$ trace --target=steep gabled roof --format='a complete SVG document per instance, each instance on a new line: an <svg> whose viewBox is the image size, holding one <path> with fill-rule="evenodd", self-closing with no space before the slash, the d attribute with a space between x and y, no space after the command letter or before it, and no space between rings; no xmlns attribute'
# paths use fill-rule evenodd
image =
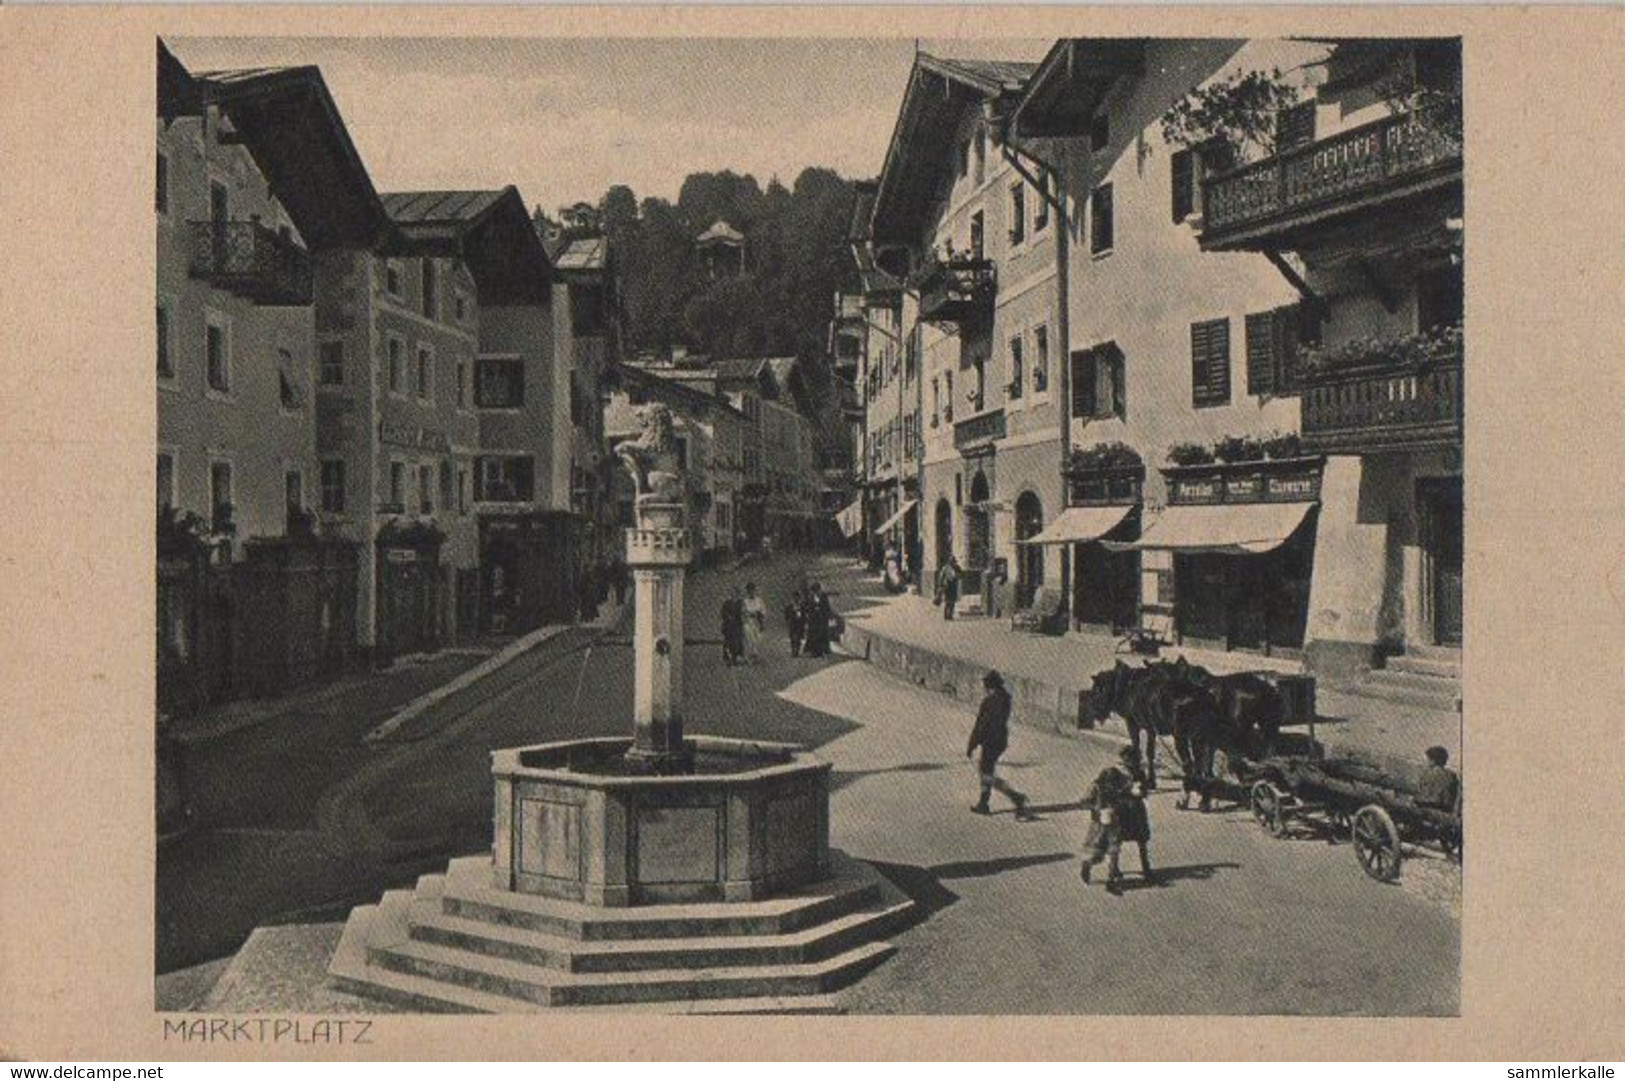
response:
<svg viewBox="0 0 1625 1081"><path fill-rule="evenodd" d="M374 247L388 243L394 235L391 223L318 68L309 66L189 73L160 41L158 47L160 116L195 114L210 104L218 107L228 120L237 140L245 146L275 197L287 211L305 244L314 250L343 246Z"/></svg>
<svg viewBox="0 0 1625 1081"><path fill-rule="evenodd" d="M607 264L608 252L608 240L603 237L592 237L573 240L567 243L554 259L554 266L561 271L591 272L604 270Z"/></svg>
<svg viewBox="0 0 1625 1081"><path fill-rule="evenodd" d="M1010 101L1017 95L1036 65L1012 61L938 58L922 53L916 55L879 182L871 222L871 237L876 244L909 244L916 240L953 156L950 139L967 108Z"/></svg>
<svg viewBox="0 0 1625 1081"><path fill-rule="evenodd" d="M481 304L546 303L550 297L552 268L525 204L515 186L493 191L440 191L388 193L382 197L385 208L415 254L451 256L464 259L475 279Z"/></svg>
<svg viewBox="0 0 1625 1081"><path fill-rule="evenodd" d="M1086 133L1107 92L1119 78L1143 72L1147 38L1070 38L1058 40L1030 78L1012 115L1012 125L1018 137L1031 138L1074 136Z"/></svg>

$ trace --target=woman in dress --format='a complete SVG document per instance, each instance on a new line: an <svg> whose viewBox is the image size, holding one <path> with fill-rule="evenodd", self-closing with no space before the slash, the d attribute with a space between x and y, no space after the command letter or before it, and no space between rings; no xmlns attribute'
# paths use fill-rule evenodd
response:
<svg viewBox="0 0 1625 1081"><path fill-rule="evenodd" d="M749 581L745 587L744 614L745 641L747 655L751 661L759 660L761 651L760 647L765 627L765 605L757 593L755 583Z"/></svg>

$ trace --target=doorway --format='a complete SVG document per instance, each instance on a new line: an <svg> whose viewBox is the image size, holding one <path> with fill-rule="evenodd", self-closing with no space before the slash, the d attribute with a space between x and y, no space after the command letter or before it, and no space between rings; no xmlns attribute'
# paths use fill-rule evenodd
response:
<svg viewBox="0 0 1625 1081"><path fill-rule="evenodd" d="M1017 577L1016 605L1022 608L1030 607L1044 584L1044 546L1022 543L1037 535L1043 529L1043 511L1041 501L1035 492L1027 491L1021 494L1016 503Z"/></svg>
<svg viewBox="0 0 1625 1081"><path fill-rule="evenodd" d="M991 516L987 505L990 498L989 485L984 473L979 470L972 482L967 510L967 569L973 572L984 570L990 561L991 551Z"/></svg>
<svg viewBox="0 0 1625 1081"><path fill-rule="evenodd" d="M945 497L937 502L935 514L935 561L934 568L938 571L949 562L953 552L953 516L951 504Z"/></svg>
<svg viewBox="0 0 1625 1081"><path fill-rule="evenodd" d="M1431 628L1435 645L1460 646L1463 640L1464 518L1462 481L1460 477L1418 481L1418 506L1425 561L1425 600L1431 611Z"/></svg>

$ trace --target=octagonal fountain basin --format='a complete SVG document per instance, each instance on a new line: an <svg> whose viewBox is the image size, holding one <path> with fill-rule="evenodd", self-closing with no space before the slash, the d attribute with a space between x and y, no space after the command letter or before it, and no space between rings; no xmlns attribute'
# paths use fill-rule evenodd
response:
<svg viewBox="0 0 1625 1081"><path fill-rule="evenodd" d="M827 877L829 862L829 764L813 758L796 745L697 736L684 742L694 762L690 773L646 775L624 760L633 741L623 738L564 741L493 752L495 811L493 878L496 888L614 907L644 904L753 901Z"/></svg>

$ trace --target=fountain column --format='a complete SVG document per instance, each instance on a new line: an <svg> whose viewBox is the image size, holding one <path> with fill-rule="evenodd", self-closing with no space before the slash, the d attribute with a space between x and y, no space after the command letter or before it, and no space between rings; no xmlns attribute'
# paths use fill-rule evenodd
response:
<svg viewBox="0 0 1625 1081"><path fill-rule="evenodd" d="M634 636L635 674L633 747L626 753L629 760L652 773L683 772L691 758L683 736L683 584L691 550L682 504L642 502L637 507L637 525L627 530L627 561L634 578L635 627Z"/></svg>

